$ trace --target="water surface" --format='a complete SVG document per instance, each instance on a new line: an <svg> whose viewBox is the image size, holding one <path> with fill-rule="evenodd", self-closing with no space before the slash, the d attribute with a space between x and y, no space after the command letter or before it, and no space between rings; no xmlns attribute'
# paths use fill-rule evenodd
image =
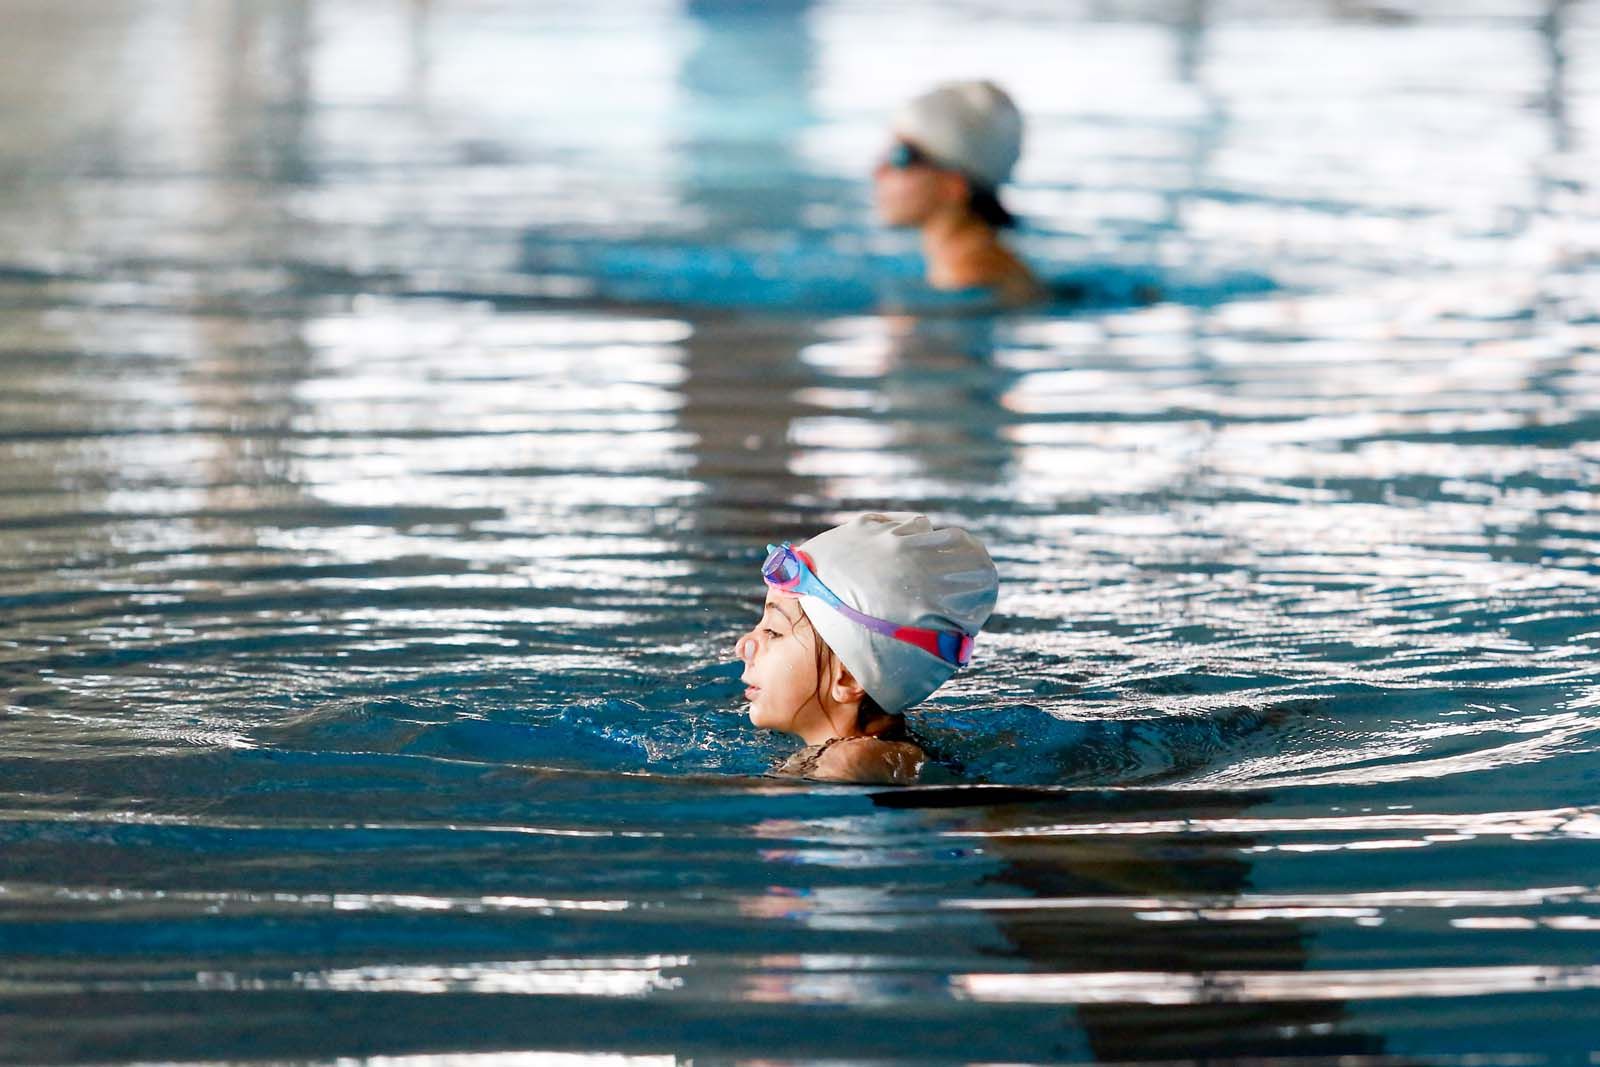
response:
<svg viewBox="0 0 1600 1067"><path fill-rule="evenodd" d="M1600 664L1600 192L1600 9L1593 5L974 4L929 11L862 3L548 5L1 1L0 104L0 1061L37 1064L167 1061L496 1065L535 1052L559 1062L1109 1062L1288 1057L1298 1062L1587 1063L1600 1047ZM973 664L914 716L960 773L904 791L798 784L760 777L791 746L746 724L730 646L754 615L763 546L880 507L915 508L970 528L992 547L1004 591ZM1000 318L881 312L918 300L914 246L872 226L864 182L888 111L936 72L1003 73L1033 124L1013 203L1029 222L1018 243L1068 295L1052 308Z"/></svg>

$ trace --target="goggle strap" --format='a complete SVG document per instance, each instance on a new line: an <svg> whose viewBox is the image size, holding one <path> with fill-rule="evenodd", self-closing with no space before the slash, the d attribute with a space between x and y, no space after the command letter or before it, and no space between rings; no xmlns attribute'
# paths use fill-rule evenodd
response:
<svg viewBox="0 0 1600 1067"><path fill-rule="evenodd" d="M900 627L891 636L916 646L948 663L958 666L964 666L970 658L974 643L972 636L956 631L945 631L911 627Z"/></svg>
<svg viewBox="0 0 1600 1067"><path fill-rule="evenodd" d="M916 646L943 660L951 661L942 648L941 634L931 630L920 628L900 627L891 636L902 641Z"/></svg>

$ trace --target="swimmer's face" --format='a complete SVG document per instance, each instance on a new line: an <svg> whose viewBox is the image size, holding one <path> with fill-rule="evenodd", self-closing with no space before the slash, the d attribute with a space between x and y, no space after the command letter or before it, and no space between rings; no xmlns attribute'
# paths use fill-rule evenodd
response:
<svg viewBox="0 0 1600 1067"><path fill-rule="evenodd" d="M890 227L919 227L949 207L960 207L966 203L967 188L965 179L957 173L922 162L896 167L886 159L879 161L873 172L875 208L881 221Z"/></svg>
<svg viewBox="0 0 1600 1067"><path fill-rule="evenodd" d="M791 733L802 733L823 714L818 695L818 679L816 658L817 638L797 599L782 597L769 591L757 626L737 640L736 651L745 666L740 679L746 684L750 719L755 726Z"/></svg>

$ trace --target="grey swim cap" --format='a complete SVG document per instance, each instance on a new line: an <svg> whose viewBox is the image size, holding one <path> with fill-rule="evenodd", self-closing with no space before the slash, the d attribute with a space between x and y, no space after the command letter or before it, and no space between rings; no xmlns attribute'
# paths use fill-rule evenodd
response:
<svg viewBox="0 0 1600 1067"><path fill-rule="evenodd" d="M861 612L903 625L961 631L975 637L994 609L998 588L997 570L983 545L967 532L956 527L935 528L924 515L911 513L868 513L815 536L802 545L819 579L847 604ZM955 666L912 644L876 633L850 620L816 597L799 597L813 627L876 702L887 712L897 713L927 697L953 674Z"/></svg>
<svg viewBox="0 0 1600 1067"><path fill-rule="evenodd" d="M915 144L943 164L956 168L992 191L1008 179L1021 153L1023 118L1010 97L994 83L987 81L948 82L907 102L891 124L895 134Z"/></svg>

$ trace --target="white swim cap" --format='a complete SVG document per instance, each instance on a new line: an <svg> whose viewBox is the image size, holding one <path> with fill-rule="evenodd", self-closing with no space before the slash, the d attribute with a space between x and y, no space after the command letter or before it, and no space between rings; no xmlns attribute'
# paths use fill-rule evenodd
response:
<svg viewBox="0 0 1600 1067"><path fill-rule="evenodd" d="M990 81L947 82L905 103L892 124L893 132L933 156L936 160L962 172L992 191L1008 179L1021 153L1023 120L1011 97Z"/></svg>
<svg viewBox="0 0 1600 1067"><path fill-rule="evenodd" d="M954 527L936 529L924 515L911 513L868 513L815 536L802 545L819 579L845 603L861 612L902 625L960 631L975 637L994 609L998 588L997 570L983 545L968 532ZM873 631L849 619L815 596L799 597L813 627L874 700L887 712L898 713L927 697L952 675L956 666L917 646Z"/></svg>

